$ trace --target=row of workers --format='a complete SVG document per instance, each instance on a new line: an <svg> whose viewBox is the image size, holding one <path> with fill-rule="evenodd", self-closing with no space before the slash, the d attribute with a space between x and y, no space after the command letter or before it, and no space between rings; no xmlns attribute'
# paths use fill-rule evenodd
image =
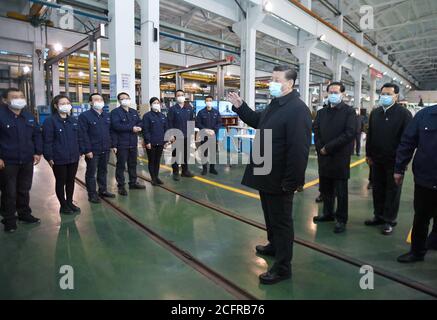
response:
<svg viewBox="0 0 437 320"><path fill-rule="evenodd" d="M131 107L132 103L128 94L122 92L117 96L120 105L109 113L104 111L104 100L100 94L95 93L89 96L90 110L84 112L77 118L70 115L72 107L69 98L63 95L56 96L52 102L53 115L45 120L41 128L33 115L25 110L26 102L23 92L17 89L12 88L7 90L3 98L5 106L0 107L0 181L2 194L1 209L5 231L14 232L17 228L17 220L30 223L37 223L41 221L32 215L29 205L29 197L33 176L33 166L39 164L42 154L54 171L56 183L56 194L60 204L60 213L70 214L81 211L73 202L75 179L78 168L79 159L83 155L87 164L85 178L89 201L93 203L100 203L100 197L116 197L107 190L107 168L111 150L116 154L116 178L119 195L127 196L124 173L127 165L129 176L129 189L144 189L145 186L137 182L138 135L142 134L144 146L149 160L148 166L153 186L164 183L159 179L159 170L163 149L167 143L175 142L174 136L169 142L164 140L166 129L178 129L182 131L186 140L187 133L186 122L194 119L194 110L188 105L184 105L185 95L181 90L177 92L178 103L169 110L167 117L160 112L160 100L155 97L150 99L151 111L147 112L141 119L137 111ZM206 100L206 108L200 111L196 119L196 126L211 133L207 136L213 138L222 123L218 111L212 108L213 97L209 96ZM186 164L182 164L182 176L193 177ZM178 164L173 164L173 178L179 180L179 171ZM209 172L217 174L213 164ZM207 168L204 164L202 174L207 174Z"/></svg>

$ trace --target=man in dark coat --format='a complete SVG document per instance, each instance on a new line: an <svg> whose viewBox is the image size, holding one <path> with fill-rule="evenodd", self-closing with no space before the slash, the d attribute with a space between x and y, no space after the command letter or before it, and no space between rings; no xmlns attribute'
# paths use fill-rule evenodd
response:
<svg viewBox="0 0 437 320"><path fill-rule="evenodd" d="M437 219L437 104L423 109L417 113L404 132L396 154L395 171L394 177L395 183L399 186L402 184L405 172L408 165L414 155L414 159L412 168L414 176L415 189L414 194L414 209L415 213L411 238L411 247L409 252L398 257L398 261L404 263L410 263L419 261L423 261L428 249L427 242L430 220ZM428 243L429 245L433 242L432 237Z"/></svg>
<svg viewBox="0 0 437 320"><path fill-rule="evenodd" d="M327 87L328 94L329 105L318 112L313 125L315 146L318 156L320 187L324 200L323 215L314 217L314 223L337 220L334 230L335 233L341 233L345 231L348 218L348 180L350 177L350 162L353 145L353 141L356 135L356 115L354 109L342 101L345 90L344 85L340 82L333 82ZM337 196L337 209L334 214L334 204Z"/></svg>
<svg viewBox="0 0 437 320"><path fill-rule="evenodd" d="M372 111L369 119L369 123L366 147L366 155L368 163L372 166L374 216L372 219L365 221L365 225L372 226L382 225L382 232L385 236L391 234L396 223L399 208L401 192L402 187L396 185L393 177L396 157L396 151L400 143L402 135L412 118L411 114L408 110L397 103L399 88L396 84L390 83L385 83L381 89L380 106Z"/></svg>
<svg viewBox="0 0 437 320"><path fill-rule="evenodd" d="M267 155L271 146L271 169L269 173L260 175L257 170L266 165L265 161L261 164L255 164L254 158L255 154L252 155L250 164L246 168L242 183L259 191L267 229L267 236L270 243L265 246L257 245L256 250L259 254L274 256L276 261L269 271L260 275L260 282L264 284L273 284L291 277L291 264L294 238L292 214L292 208L294 192L304 183L311 141L311 115L309 109L299 97L298 92L293 88L297 75L295 71L288 66L276 66L273 71L270 93L274 98L264 111L258 113L254 111L234 93L229 94L229 100L233 105L233 109L246 124L258 130L254 143L255 147L259 143L261 154ZM264 141L264 136L272 133L272 141Z"/></svg>

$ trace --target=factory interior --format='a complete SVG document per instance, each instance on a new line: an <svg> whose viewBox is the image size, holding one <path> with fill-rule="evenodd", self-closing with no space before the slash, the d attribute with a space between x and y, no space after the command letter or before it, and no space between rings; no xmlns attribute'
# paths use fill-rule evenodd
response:
<svg viewBox="0 0 437 320"><path fill-rule="evenodd" d="M437 296L437 168L437 120L437 57L432 54L437 48L437 0L16 0L1 0L0 5L0 92L4 106L0 106L0 178L4 229L0 224L0 300L9 300L307 300L435 300ZM267 218L263 191L243 182L257 147L254 142L260 134L243 113L261 115L260 122L278 118L278 113L263 117L282 98L271 89L281 66L288 66L284 78L287 86L293 73L292 90L311 121L311 141L300 141L305 149L304 182L289 190L282 186L282 191L292 199L293 242L292 275L264 274L277 269L279 254L261 254L273 217ZM323 112L333 107L332 88L340 87L342 103L356 115L361 127L348 144L346 189L348 224L336 222L316 223L316 217L324 215L328 202L321 187L323 149L318 148L321 135L338 125L336 119L322 127ZM384 107L384 98L392 88L397 110L411 121L398 136L399 149L394 148L393 163L385 188L391 183L401 162L407 166L394 208L397 218L379 223L376 211L378 170L371 173L369 126L379 113L386 116L390 110ZM113 139L104 170L99 161L97 183L101 191L95 198L90 190L91 150L82 147L84 126L97 125L86 117L97 113L95 97L103 99L101 116L113 120L118 109L123 113L123 94L131 105L124 111L140 119L138 123L128 130L135 140L134 160L135 183L131 170L119 169L121 147ZM191 110L196 134L186 137L193 162L183 166L180 179L171 162L174 143L165 139L158 162L159 178L151 171L151 145L144 132L148 115L153 116L153 102L169 130L176 110ZM61 111L59 97L69 102L71 122L78 127L80 154L74 179L74 205L65 210L59 199L56 164L45 149L59 148L60 158L72 141L64 141L57 147L49 137L48 128ZM24 224L20 207L22 176L16 176L17 201L10 201L9 167L22 168L22 162L12 164L9 145L25 144L29 126L41 135L43 149L33 157L29 208L36 220ZM224 158L214 166L201 163L198 150L202 143L198 124L211 109L220 120L217 127L204 127L215 132L217 155ZM412 251L418 246L420 194L423 172L429 181L427 193L430 205L426 224L427 248L420 256ZM418 126L415 165L400 161L413 123ZM19 125L13 95L22 93L24 112L36 122ZM296 132L305 124L292 118L282 120ZM422 152L431 159L426 166L420 165ZM234 103L236 94L246 103L239 107ZM13 214L17 224L6 219L11 206ZM336 197L341 207L340 186L335 186ZM273 126L273 139L284 131ZM409 252L408 261L400 264L401 255ZM283 167L273 158L273 171ZM19 159L27 147L19 145ZM101 169L106 171L105 182L100 179ZM279 152L274 140L273 155ZM113 122L110 134L117 134ZM274 243L280 248L277 232ZM287 140L286 148L296 148ZM294 173L301 167L291 165ZM8 136L13 128L17 134Z"/></svg>

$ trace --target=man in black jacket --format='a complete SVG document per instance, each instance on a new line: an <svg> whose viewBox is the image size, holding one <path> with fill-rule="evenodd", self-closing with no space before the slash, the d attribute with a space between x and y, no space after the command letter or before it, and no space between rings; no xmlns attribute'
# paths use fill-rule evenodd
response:
<svg viewBox="0 0 437 320"><path fill-rule="evenodd" d="M410 263L419 261L423 261L427 251L427 241L430 219L437 219L437 104L423 109L417 113L404 132L401 141L397 150L394 174L395 183L400 186L403 180L405 171L408 164L414 156L413 169L415 186L414 199L414 209L415 213L414 218L411 240L411 248L409 252L398 257L398 261L402 263Z"/></svg>
<svg viewBox="0 0 437 320"><path fill-rule="evenodd" d="M372 111L369 120L369 124L366 148L366 155L368 163L372 166L373 198L374 210L374 215L373 219L365 221L367 226L383 225L382 232L385 236L391 234L396 223L399 207L401 192L402 187L396 185L393 177L396 157L396 151L399 145L403 133L412 118L411 113L405 108L396 103L399 92L399 87L395 84L387 83L381 88L380 106Z"/></svg>
<svg viewBox="0 0 437 320"><path fill-rule="evenodd" d="M260 275L260 282L264 284L272 284L290 278L294 236L292 214L293 196L298 187L304 185L305 175L311 141L311 115L309 109L299 97L298 92L293 88L297 75L295 71L288 66L276 66L273 71L270 93L274 98L264 111L258 113L254 111L235 93L229 94L229 100L233 105L233 109L245 123L254 128L259 129L254 142L255 147L260 140L260 153L264 155L264 148L272 147L272 160L270 174L258 175L256 170L263 165L256 165L251 156L251 163L247 165L242 184L255 189L259 191L267 229L267 235L269 242L266 246L257 245L256 250L259 254L274 256L275 262L272 268L267 272ZM264 141L263 137L268 134L268 129L272 136L272 141Z"/></svg>
<svg viewBox="0 0 437 320"><path fill-rule="evenodd" d="M318 156L320 187L324 200L323 215L314 217L314 223L337 220L334 230L335 233L341 233L345 231L348 218L348 180L350 177L350 162L353 145L353 141L356 135L356 114L353 108L346 104L342 101L345 90L344 85L340 82L333 82L327 87L328 94L329 106L319 111L313 125L315 146ZM338 203L336 212L334 212L335 195Z"/></svg>

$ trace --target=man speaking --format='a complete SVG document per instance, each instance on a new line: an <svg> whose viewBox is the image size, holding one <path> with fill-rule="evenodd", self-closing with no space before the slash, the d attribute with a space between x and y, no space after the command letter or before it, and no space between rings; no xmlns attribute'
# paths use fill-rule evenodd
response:
<svg viewBox="0 0 437 320"><path fill-rule="evenodd" d="M255 112L235 93L230 93L228 99L233 105L233 109L246 124L258 130L254 143L255 147L259 143L260 153L265 155L265 151L271 146L271 169L269 173L260 174L256 171L261 166L255 162L252 154L250 163L246 168L242 184L255 189L259 191L262 206L267 230L268 244L264 246L259 245L255 248L258 254L275 257L275 263L269 271L259 276L261 284L273 284L291 277L291 265L294 235L292 213L293 196L298 187L304 185L306 169L311 141L311 130L312 124L310 110L301 99L299 93L293 89L297 74L290 66L278 66L273 69L272 80L268 88L273 99L263 112ZM263 136L269 131L271 132L271 141L264 142Z"/></svg>

